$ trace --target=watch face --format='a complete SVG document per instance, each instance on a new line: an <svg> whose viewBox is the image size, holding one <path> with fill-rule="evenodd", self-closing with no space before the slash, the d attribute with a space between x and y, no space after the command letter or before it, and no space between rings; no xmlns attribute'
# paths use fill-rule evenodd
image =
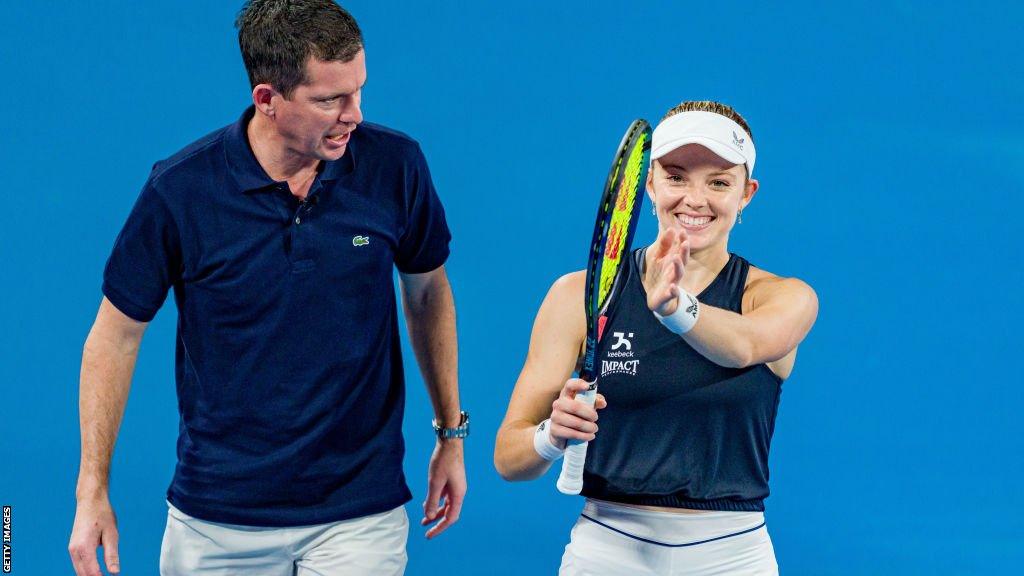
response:
<svg viewBox="0 0 1024 576"><path fill-rule="evenodd" d="M464 438L468 436L469 432L469 416L467 412L461 410L459 425L454 428L443 428L438 424L436 419L431 422L436 435L440 438Z"/></svg>

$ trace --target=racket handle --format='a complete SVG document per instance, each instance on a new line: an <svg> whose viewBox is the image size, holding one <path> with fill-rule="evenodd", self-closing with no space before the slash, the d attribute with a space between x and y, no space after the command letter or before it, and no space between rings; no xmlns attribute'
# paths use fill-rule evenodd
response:
<svg viewBox="0 0 1024 576"><path fill-rule="evenodd" d="M570 495L576 495L581 492L583 483L582 478L586 457L587 450L589 442L578 440L570 440L565 453L560 474L557 483L557 487L560 492ZM576 401L584 402L592 406L595 402L597 392L596 388L577 393L575 397Z"/></svg>

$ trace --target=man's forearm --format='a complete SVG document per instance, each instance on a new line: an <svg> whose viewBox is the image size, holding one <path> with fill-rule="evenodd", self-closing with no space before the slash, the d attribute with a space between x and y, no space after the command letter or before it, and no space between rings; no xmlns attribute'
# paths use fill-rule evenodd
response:
<svg viewBox="0 0 1024 576"><path fill-rule="evenodd" d="M110 464L114 446L126 403L139 346L139 340L132 338L124 338L107 334L98 323L90 334L84 346L80 382L80 402L81 458L76 497L80 499L86 498L105 497L108 493Z"/></svg>
<svg viewBox="0 0 1024 576"><path fill-rule="evenodd" d="M457 364L458 358L454 301L450 286L445 275L441 274L420 290L405 290L403 300L410 337L438 422L444 427L453 427L458 425L460 417Z"/></svg>

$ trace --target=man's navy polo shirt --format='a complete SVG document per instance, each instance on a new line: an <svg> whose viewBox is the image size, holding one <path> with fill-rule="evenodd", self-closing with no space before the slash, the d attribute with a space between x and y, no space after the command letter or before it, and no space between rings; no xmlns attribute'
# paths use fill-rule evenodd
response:
<svg viewBox="0 0 1024 576"><path fill-rule="evenodd" d="M114 246L104 273L103 293L120 311L139 321L151 321L172 286L178 311L176 378L180 415L177 468L166 497L187 514L210 521L260 526L296 526L347 519L390 510L411 499L402 470L404 387L392 269L421 274L441 266L448 256L449 230L418 143L404 135L370 123L358 125L341 160L323 163L304 204L291 195L285 182L274 182L254 159L245 130L255 110L250 106L238 122L202 138L171 157L156 164Z"/></svg>

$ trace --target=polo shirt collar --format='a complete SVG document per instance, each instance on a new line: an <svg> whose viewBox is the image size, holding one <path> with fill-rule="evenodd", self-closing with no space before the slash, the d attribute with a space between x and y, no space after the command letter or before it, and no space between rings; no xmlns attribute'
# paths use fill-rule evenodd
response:
<svg viewBox="0 0 1024 576"><path fill-rule="evenodd" d="M247 126L255 114L255 106L250 105L243 113L237 122L228 127L224 137L226 159L230 173L242 192L249 192L273 186L278 183L269 176L257 160L250 146L247 135ZM335 180L353 170L355 165L353 145L355 140L351 138L344 155L337 161L321 162L318 179L322 181Z"/></svg>
<svg viewBox="0 0 1024 576"><path fill-rule="evenodd" d="M320 168L321 172L319 178L322 181L336 180L342 176L352 172L355 166L354 149L356 147L355 138L355 132L354 131L346 147L344 155L336 161L322 162Z"/></svg>

